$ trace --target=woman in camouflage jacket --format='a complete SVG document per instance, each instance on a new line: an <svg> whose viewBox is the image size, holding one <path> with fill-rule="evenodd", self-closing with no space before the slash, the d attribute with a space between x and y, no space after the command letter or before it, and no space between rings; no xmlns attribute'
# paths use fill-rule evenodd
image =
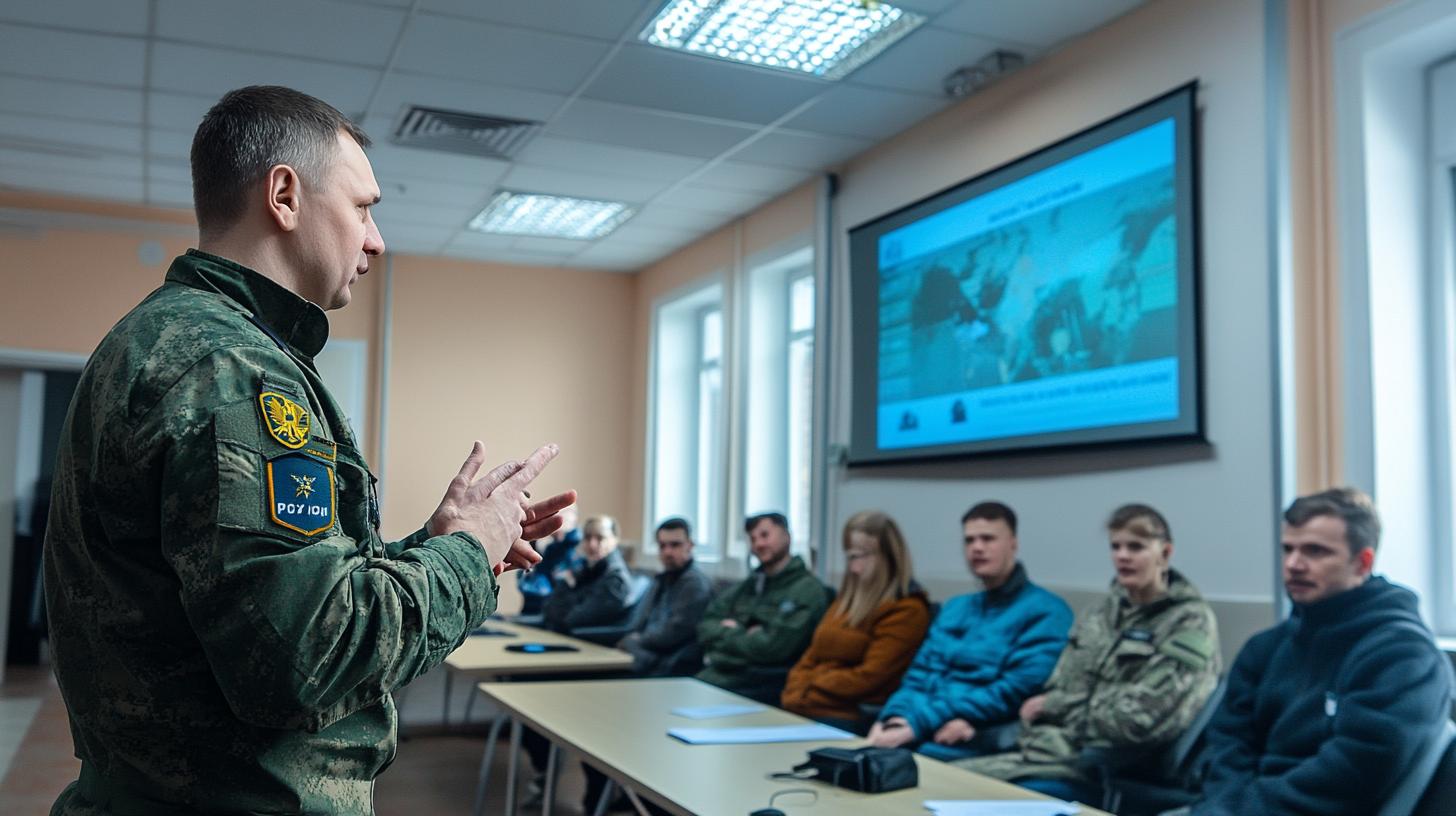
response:
<svg viewBox="0 0 1456 816"><path fill-rule="evenodd" d="M1167 522L1158 511L1146 505L1130 504L1116 510L1107 524L1115 574L1109 597L1080 615L1044 693L1026 701L1020 712L1024 727L1015 751L958 762L965 768L1062 798L1100 802L1097 784L1077 763L1083 747L1129 748L1144 751L1172 743L1186 729L1215 688L1221 666L1215 615L1190 581L1168 566L1173 544Z"/></svg>

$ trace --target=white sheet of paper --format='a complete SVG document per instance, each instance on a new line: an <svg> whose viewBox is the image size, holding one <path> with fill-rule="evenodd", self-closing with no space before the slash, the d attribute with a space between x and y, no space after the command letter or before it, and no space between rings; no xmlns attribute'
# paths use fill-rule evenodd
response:
<svg viewBox="0 0 1456 816"><path fill-rule="evenodd" d="M927 800L923 805L937 816L1065 816L1080 813L1080 807L1074 803L1052 800L1011 800L1003 801L981 800Z"/></svg>
<svg viewBox="0 0 1456 816"><path fill-rule="evenodd" d="M811 741L844 740L857 739L855 735L823 724L812 723L800 725L724 728L675 728L668 731L668 735L691 744L738 744Z"/></svg>
<svg viewBox="0 0 1456 816"><path fill-rule="evenodd" d="M673 715L695 720L700 720L736 716L765 710L766 706L754 704L725 704L725 705L691 707L681 707L670 710Z"/></svg>

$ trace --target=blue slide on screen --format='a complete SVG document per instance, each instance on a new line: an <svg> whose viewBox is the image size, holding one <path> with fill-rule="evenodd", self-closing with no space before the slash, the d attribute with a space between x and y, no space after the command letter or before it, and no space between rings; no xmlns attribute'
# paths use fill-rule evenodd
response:
<svg viewBox="0 0 1456 816"><path fill-rule="evenodd" d="M879 273L876 444L883 451L1171 420L1180 417L1178 335L1179 282L1174 119L1169 117L991 191L884 234L876 246Z"/></svg>

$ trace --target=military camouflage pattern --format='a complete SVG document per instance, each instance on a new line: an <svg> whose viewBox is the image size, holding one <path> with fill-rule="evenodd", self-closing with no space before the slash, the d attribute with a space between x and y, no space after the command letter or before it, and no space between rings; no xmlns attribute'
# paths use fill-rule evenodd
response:
<svg viewBox="0 0 1456 816"><path fill-rule="evenodd" d="M959 761L954 764L1000 779L1055 778L1088 781L1074 765L1083 746L1133 746L1144 750L1173 742L1184 731L1215 688L1221 665L1215 615L1194 586L1176 571L1171 571L1168 596L1145 606L1135 606L1116 582L1105 602L1079 617L1047 686L1045 704L1039 720L1021 732L1017 751Z"/></svg>
<svg viewBox="0 0 1456 816"><path fill-rule="evenodd" d="M487 558L475 538L462 533L430 538L421 530L400 543L380 540L373 478L339 408L312 365L329 331L324 312L262 276L225 260L193 251L175 260L163 285L112 328L85 367L62 433L44 559L44 579L57 676L68 708L82 778L63 793L52 814L371 813L373 780L394 758L397 722L390 692L439 663L495 608L495 584ZM309 416L289 415L287 434L271 433L263 392L283 395ZM270 499L267 473L290 478L274 485L287 508Z"/></svg>

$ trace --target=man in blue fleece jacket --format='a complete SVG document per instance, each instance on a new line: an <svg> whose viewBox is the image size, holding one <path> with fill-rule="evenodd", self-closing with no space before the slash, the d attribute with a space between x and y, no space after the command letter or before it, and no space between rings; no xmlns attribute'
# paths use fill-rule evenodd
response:
<svg viewBox="0 0 1456 816"><path fill-rule="evenodd" d="M1452 682L1450 665L1419 618L1416 595L1371 573L1381 525L1369 496L1351 488L1337 488L1297 499L1285 512L1282 539L1284 585L1295 607L1290 619L1253 637L1240 652L1231 671L1227 694L1210 724L1207 737L1211 762L1203 799L1192 811L1200 816L1315 814L1331 816L1375 813L1436 730L1449 718Z"/></svg>
<svg viewBox="0 0 1456 816"><path fill-rule="evenodd" d="M870 743L883 747L911 746L923 754L947 761L985 753L974 740L985 727L1014 721L1023 701L1039 692L1051 673L1066 642L1073 615L1067 604L1055 595L1030 583L1017 557L1016 514L1000 502L983 502L968 510L962 520L966 560L973 574L981 581L985 591L950 598L939 613L898 690L887 701L869 735Z"/></svg>

